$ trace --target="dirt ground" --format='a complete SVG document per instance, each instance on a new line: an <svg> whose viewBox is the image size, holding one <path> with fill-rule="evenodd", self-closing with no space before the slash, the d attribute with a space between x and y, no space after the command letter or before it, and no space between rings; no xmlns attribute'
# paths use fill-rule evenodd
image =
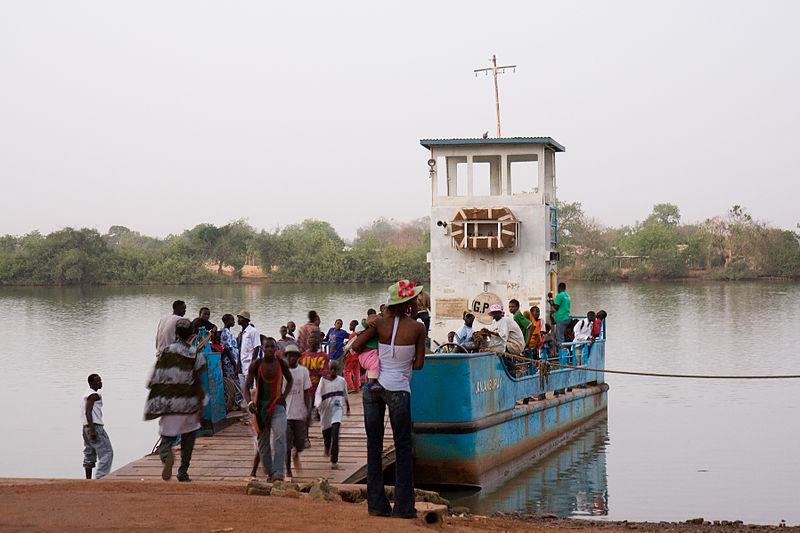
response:
<svg viewBox="0 0 800 533"><path fill-rule="evenodd" d="M718 531L765 531L779 529L775 526L752 526L737 524L716 525L712 524L601 522L518 515L493 518L464 515L447 516L442 525L428 526L419 519L411 520L369 517L364 504L313 501L305 497L249 496L245 494L246 483L177 482L2 479L0 483L0 532L33 531L84 532L134 531L235 533L273 530L322 533L329 531L367 532L390 531L394 533L437 530L457 532L531 532L580 530L609 532L629 530L697 532ZM800 528L784 528L795 532Z"/></svg>

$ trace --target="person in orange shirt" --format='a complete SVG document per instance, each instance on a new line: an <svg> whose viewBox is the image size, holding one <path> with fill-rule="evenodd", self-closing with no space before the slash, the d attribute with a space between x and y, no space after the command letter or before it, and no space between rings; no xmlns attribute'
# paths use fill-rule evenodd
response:
<svg viewBox="0 0 800 533"><path fill-rule="evenodd" d="M530 308L530 310L523 313L527 319L531 321L532 323L531 333L525 349L537 355L543 343L543 336L542 334L543 324L540 318L540 310L538 306L534 306Z"/></svg>

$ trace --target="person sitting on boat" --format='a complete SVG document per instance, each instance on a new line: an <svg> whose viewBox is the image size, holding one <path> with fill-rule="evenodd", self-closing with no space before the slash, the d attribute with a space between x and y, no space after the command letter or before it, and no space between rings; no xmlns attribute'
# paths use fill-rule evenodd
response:
<svg viewBox="0 0 800 533"><path fill-rule="evenodd" d="M475 317L473 313L469 311L465 311L463 315L464 324L455 332L454 341L468 350L474 347L473 333L474 333L473 325Z"/></svg>
<svg viewBox="0 0 800 533"><path fill-rule="evenodd" d="M556 357L557 351L556 341L554 333L550 324L546 324L544 333L542 334L541 359L552 359Z"/></svg>
<svg viewBox="0 0 800 533"><path fill-rule="evenodd" d="M512 316L514 320L520 328L524 337L524 342L526 346L531 335L533 326L532 322L520 312L520 305L518 299L511 299L509 302L509 312Z"/></svg>
<svg viewBox="0 0 800 533"><path fill-rule="evenodd" d="M455 331L451 331L447 333L448 339L446 344L440 346L440 347L437 351L440 353L454 353L458 347L454 341L455 335Z"/></svg>
<svg viewBox="0 0 800 533"><path fill-rule="evenodd" d="M525 345L523 333L518 324L510 317L505 315L501 304L494 304L490 306L489 314L493 317L493 321L489 329L493 334L491 338L489 347L496 350L506 352L515 355L520 355Z"/></svg>
<svg viewBox="0 0 800 533"><path fill-rule="evenodd" d="M532 306L529 311L525 311L523 314L531 321L532 325L531 334L526 345L526 351L529 351L532 356L537 356L542 346L543 328L542 320L540 318L540 308L537 306Z"/></svg>
<svg viewBox="0 0 800 533"><path fill-rule="evenodd" d="M597 314L595 320L592 325L592 331L591 335L593 340L599 338L601 334L603 321L607 316L607 312L604 310L600 310Z"/></svg>
<svg viewBox="0 0 800 533"><path fill-rule="evenodd" d="M589 311L586 318L581 319L577 321L573 328L574 334L574 341L584 341L589 340L592 336L592 327L595 320L596 316L594 311Z"/></svg>

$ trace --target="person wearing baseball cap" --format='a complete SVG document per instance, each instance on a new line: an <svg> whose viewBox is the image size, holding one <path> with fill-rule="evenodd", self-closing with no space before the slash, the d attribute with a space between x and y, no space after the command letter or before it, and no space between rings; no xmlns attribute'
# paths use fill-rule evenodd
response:
<svg viewBox="0 0 800 533"><path fill-rule="evenodd" d="M471 310L465 310L463 316L464 324L457 330L454 338L455 342L467 349L471 349L474 344L473 334L474 332L473 325L475 317Z"/></svg>

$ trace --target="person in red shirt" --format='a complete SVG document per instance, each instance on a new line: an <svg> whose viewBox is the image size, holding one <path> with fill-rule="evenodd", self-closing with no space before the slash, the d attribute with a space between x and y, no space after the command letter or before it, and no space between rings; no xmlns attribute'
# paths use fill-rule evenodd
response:
<svg viewBox="0 0 800 533"><path fill-rule="evenodd" d="M592 324L592 328L591 335L592 339L596 339L600 337L603 322L607 315L606 311L600 310L596 315L596 317Z"/></svg>
<svg viewBox="0 0 800 533"><path fill-rule="evenodd" d="M360 375L361 369L357 354L348 349L344 353L345 360L344 367L344 374L348 387L348 392L360 392ZM359 323L357 320L352 320L349 325L350 334L346 344L349 344L356 337L355 330Z"/></svg>

